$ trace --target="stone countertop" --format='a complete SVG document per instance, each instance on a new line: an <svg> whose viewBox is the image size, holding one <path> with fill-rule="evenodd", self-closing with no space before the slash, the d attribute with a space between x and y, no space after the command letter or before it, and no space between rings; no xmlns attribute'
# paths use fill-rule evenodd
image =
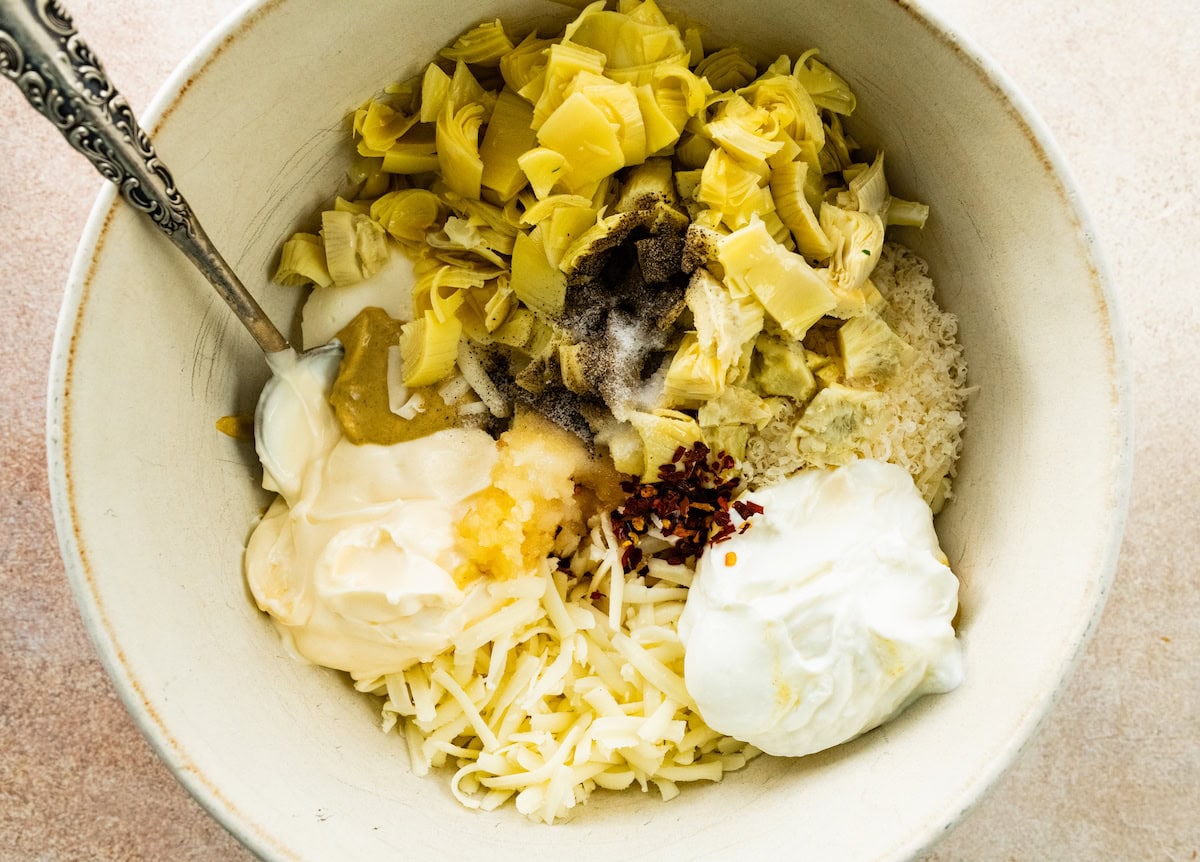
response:
<svg viewBox="0 0 1200 862"><path fill-rule="evenodd" d="M1200 294L1191 257L1200 242L1200 182L1193 156L1200 133L1200 8L1194 0L1011 0L926 0L1006 69L1042 115L1066 154L1109 260L1130 343L1136 408L1135 467L1128 524L1116 579L1101 624L1061 700L1012 768L986 798L926 856L926 861L1058 859L1195 860L1200 852L1200 570L1195 553L1200 535L1200 429ZM54 326L72 254L101 181L7 83L0 86L0 313L6 336L0 343L0 470L4 489L0 504L0 860L247 860L250 855L195 803L154 755L115 695L81 622L59 559L47 489L44 432L46 378ZM206 31L238 4L233 0L163 3L152 0L75 0L71 5L81 31L137 111Z"/></svg>

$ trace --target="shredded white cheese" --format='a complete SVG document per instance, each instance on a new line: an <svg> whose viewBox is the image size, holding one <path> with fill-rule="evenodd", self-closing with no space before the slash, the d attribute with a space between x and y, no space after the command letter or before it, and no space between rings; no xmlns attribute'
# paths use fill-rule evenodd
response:
<svg viewBox="0 0 1200 862"><path fill-rule="evenodd" d="M452 649L430 661L378 679L358 681L357 688L384 696L383 730L401 727L416 774L448 766L455 769L449 786L465 807L492 810L512 798L521 814L548 823L564 818L597 788L619 790L636 784L645 792L652 784L664 800L675 797L684 781L719 781L725 772L743 767L759 750L711 730L700 717L683 681L683 647L675 630L692 573L683 566L653 565L649 576L628 575L621 569L618 550L607 515L599 516L572 559L570 572L553 569L547 560L542 571L512 582L512 601L496 615L459 634Z"/></svg>

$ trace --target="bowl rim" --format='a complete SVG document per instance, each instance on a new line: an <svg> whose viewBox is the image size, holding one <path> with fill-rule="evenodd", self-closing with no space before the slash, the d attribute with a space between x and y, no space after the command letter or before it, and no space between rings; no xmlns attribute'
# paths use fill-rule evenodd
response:
<svg viewBox="0 0 1200 862"><path fill-rule="evenodd" d="M1075 642L1074 650L1059 668L1056 683L1031 702L1017 733L998 749L987 770L976 773L938 819L930 821L905 844L896 845L894 858L910 858L933 845L991 790L1033 739L1040 725L1062 696L1097 627L1117 568L1127 516L1133 469L1133 408L1128 334L1105 256L1072 172L1051 131L1027 97L988 54L922 0L888 0L959 56L1001 99L1045 163L1076 225L1096 275L1102 317L1107 319L1116 434L1112 454L1113 501L1107 512L1110 521L1100 569L1095 574L1094 597L1087 617L1076 621L1064 643ZM119 201L116 187L106 183L91 209L73 258L55 330L47 389L46 445L51 503L64 568L86 628L120 700L159 758L206 812L254 854L265 859L298 858L294 851L238 807L207 777L151 706L145 691L119 646L104 609L79 531L69 453L70 422L68 405L76 340L95 267ZM191 85L237 36L262 22L288 0L246 0L221 20L183 58L160 87L139 119L152 136L178 105Z"/></svg>

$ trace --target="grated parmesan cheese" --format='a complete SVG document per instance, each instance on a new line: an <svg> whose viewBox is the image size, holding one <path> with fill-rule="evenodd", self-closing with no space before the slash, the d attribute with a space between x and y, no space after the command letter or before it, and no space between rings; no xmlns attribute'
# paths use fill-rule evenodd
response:
<svg viewBox="0 0 1200 862"><path fill-rule="evenodd" d="M936 514L951 495L951 485L965 423L963 408L967 394L965 357L956 339L957 317L938 308L925 262L899 244L886 243L871 278L888 303L881 316L902 340L914 348L914 359L901 373L877 390L880 397L871 414L872 426L834 450L797 446L794 436L804 409L789 399L772 399L773 416L763 429L751 433L741 468L751 488L768 486L803 468L837 466L858 458L872 458L897 464L909 471L921 493Z"/></svg>

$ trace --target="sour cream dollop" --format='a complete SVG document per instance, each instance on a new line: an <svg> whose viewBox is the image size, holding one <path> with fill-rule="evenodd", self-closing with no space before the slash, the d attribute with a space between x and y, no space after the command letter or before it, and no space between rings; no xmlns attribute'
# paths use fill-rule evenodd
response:
<svg viewBox="0 0 1200 862"><path fill-rule="evenodd" d="M748 530L704 553L678 626L685 648L685 683L705 721L715 729L775 755L802 756L845 742L889 720L922 695L953 690L963 676L961 650L950 621L956 613L958 582L938 544L930 511L903 467L865 459L834 470L807 470L747 497L763 507Z"/></svg>
<svg viewBox="0 0 1200 862"><path fill-rule="evenodd" d="M461 588L454 577L464 561L454 532L464 499L486 487L498 456L494 440L481 430L451 429L392 446L354 445L343 437L327 397L338 368L336 361L277 361L277 382L269 409L259 409L261 458L265 466L264 487L282 492L251 535L245 556L247 580L258 606L272 616L285 642L297 655L314 663L347 671L360 680L394 672L444 652L467 627L500 609L529 588L540 596L542 583L476 581Z"/></svg>

